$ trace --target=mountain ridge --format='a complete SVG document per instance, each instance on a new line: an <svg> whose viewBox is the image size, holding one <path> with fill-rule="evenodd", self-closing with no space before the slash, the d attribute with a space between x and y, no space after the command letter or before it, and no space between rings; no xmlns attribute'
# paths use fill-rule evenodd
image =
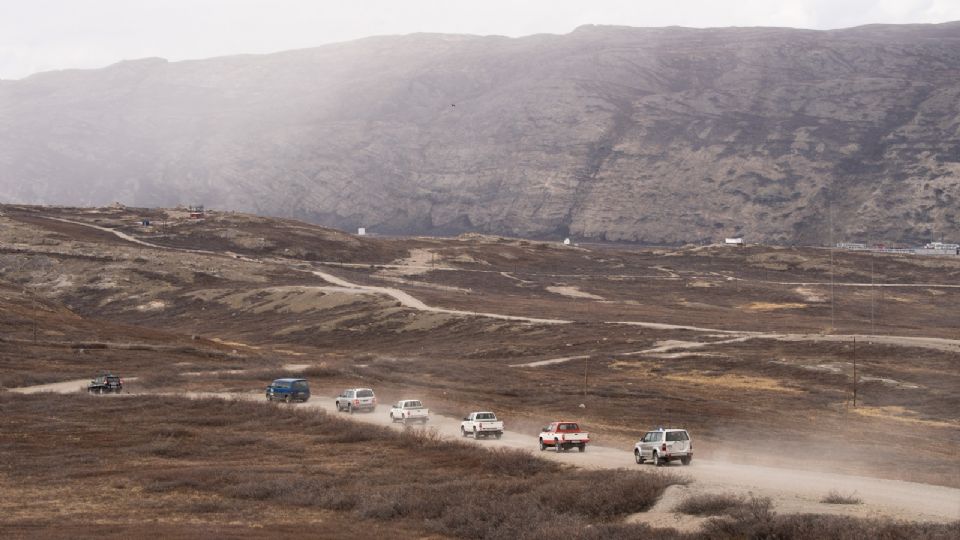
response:
<svg viewBox="0 0 960 540"><path fill-rule="evenodd" d="M885 25L826 31L770 28L721 29L581 27L566 35L542 34L518 38L424 34L378 37L277 53L172 62L157 58L126 61L102 69L49 72L0 85L0 199L17 203L96 205L118 200L141 207L192 203L308 220L345 229L363 226L378 232L442 234L469 232L657 243L697 242L737 234L768 242L820 244L843 239L908 243L957 235L960 192L960 84L960 22L937 25Z"/></svg>

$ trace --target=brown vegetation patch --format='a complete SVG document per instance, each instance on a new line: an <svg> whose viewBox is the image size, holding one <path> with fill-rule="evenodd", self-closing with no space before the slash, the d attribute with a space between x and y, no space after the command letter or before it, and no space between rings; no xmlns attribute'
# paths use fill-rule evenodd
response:
<svg viewBox="0 0 960 540"><path fill-rule="evenodd" d="M590 527L651 507L666 487L679 481L670 475L617 471L579 471L533 456L530 452L510 449L484 450L471 443L444 440L431 431L409 430L401 432L295 408L242 401L139 396L100 398L89 396L0 396L3 413L0 447L8 457L0 466L1 488L7 500L20 500L16 486L46 486L57 491L56 498L77 502L57 516L58 527L76 527L93 516L109 515L114 530L127 530L148 519L189 520L196 523L229 524L253 528L291 514L307 520L324 520L331 512L342 520L397 523L400 537L411 536L408 531L464 538L521 538L559 523L586 534ZM25 526L31 520L46 522L46 505L28 506L24 500L0 519L0 529ZM623 525L619 530L642 531L645 527ZM39 487L44 497L53 493Z"/></svg>

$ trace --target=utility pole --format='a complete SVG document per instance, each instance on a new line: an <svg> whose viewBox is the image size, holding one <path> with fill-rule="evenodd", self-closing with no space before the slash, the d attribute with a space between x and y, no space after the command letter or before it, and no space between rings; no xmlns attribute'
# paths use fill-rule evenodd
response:
<svg viewBox="0 0 960 540"><path fill-rule="evenodd" d="M36 344L37 342L38 327L37 320L38 315L37 306L36 294L34 293L32 298L33 302L33 343Z"/></svg>
<svg viewBox="0 0 960 540"><path fill-rule="evenodd" d="M856 345L856 336L853 339L853 407L856 408L857 394L857 368Z"/></svg>
<svg viewBox="0 0 960 540"><path fill-rule="evenodd" d="M828 207L830 234L830 269L831 291L831 323L830 332L835 333L835 283L834 260L834 254L835 244L832 205L832 200L828 200Z"/></svg>
<svg viewBox="0 0 960 540"><path fill-rule="evenodd" d="M588 365L589 355L586 355L584 359L584 384L583 393L585 399L587 395L588 375Z"/></svg>
<svg viewBox="0 0 960 540"><path fill-rule="evenodd" d="M874 266L875 254L871 252L871 299L870 312L871 334L876 334L875 325L875 310L876 290Z"/></svg>

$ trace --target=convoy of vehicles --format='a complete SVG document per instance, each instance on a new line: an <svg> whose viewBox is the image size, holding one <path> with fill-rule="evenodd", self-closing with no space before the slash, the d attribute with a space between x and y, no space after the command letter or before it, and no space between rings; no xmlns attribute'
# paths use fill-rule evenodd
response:
<svg viewBox="0 0 960 540"><path fill-rule="evenodd" d="M425 424L429 419L429 410L425 408L420 400L411 400L401 400L392 406L389 415L392 422L398 422L409 423L418 421Z"/></svg>
<svg viewBox="0 0 960 540"><path fill-rule="evenodd" d="M486 438L492 435L497 439L501 438L503 434L504 428L503 422L498 420L496 416L493 412L472 412L463 418L460 427L460 434L465 437L471 435L476 439L482 437Z"/></svg>
<svg viewBox="0 0 960 540"><path fill-rule="evenodd" d="M310 397L310 391L309 386L306 380L301 378L281 378L273 381L266 389L265 395L268 401L283 401L288 403L295 401L306 402Z"/></svg>
<svg viewBox="0 0 960 540"><path fill-rule="evenodd" d="M649 462L657 466L668 464L672 461L680 461L684 466L692 463L693 449L691 437L685 429L661 427L647 432L634 446L634 457L637 464ZM591 440L588 432L582 430L577 421L555 421L542 428L538 438L540 451L552 448L560 453L575 448L584 453ZM473 435L474 439L493 437L500 439L504 432L504 423L491 411L477 411L467 414L462 420L459 427L461 436L466 437ZM284 378L275 380L266 389L267 400L298 401L307 401L311 394L306 379ZM377 399L373 390L369 388L351 388L343 391L336 397L335 404L339 412L374 411L377 405ZM419 399L402 399L393 404L388 415L392 422L410 423L417 422L427 424L431 414ZM87 389L91 392L119 392L122 388L122 382L119 377L109 374L103 374L92 381Z"/></svg>
<svg viewBox="0 0 960 540"><path fill-rule="evenodd" d="M375 411L377 404L377 399L373 390L369 388L353 388L344 390L340 395L336 397L335 403L338 411L344 411L350 413L357 411Z"/></svg>
<svg viewBox="0 0 960 540"><path fill-rule="evenodd" d="M99 394L110 393L118 393L122 392L123 386L123 382L120 377L109 373L102 373L95 377L88 385L87 389L89 393Z"/></svg>
<svg viewBox="0 0 960 540"><path fill-rule="evenodd" d="M550 447L555 448L557 452L566 451L575 446L580 452L585 452L587 444L590 442L589 434L581 430L577 422L563 421L554 422L543 428L539 436L539 448L542 451Z"/></svg>
<svg viewBox="0 0 960 540"><path fill-rule="evenodd" d="M669 429L660 428L647 432L636 444L634 450L635 461L638 465L648 461L657 466L678 460L684 465L688 465L692 462L693 452L692 442L688 432L683 429Z"/></svg>

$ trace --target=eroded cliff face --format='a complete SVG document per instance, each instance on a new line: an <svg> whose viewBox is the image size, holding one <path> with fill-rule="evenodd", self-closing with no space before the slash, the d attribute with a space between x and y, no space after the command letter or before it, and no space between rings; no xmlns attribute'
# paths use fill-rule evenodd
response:
<svg viewBox="0 0 960 540"><path fill-rule="evenodd" d="M148 206L201 202L209 206L308 219L326 225L394 233L452 233L474 231L527 236L559 236L658 243L693 242L741 233L753 240L815 244L835 239L915 242L960 233L960 23L915 26L874 26L827 32L781 29L646 29L586 26L564 36L542 35L520 38L431 35L374 38L305 50L174 63L153 59L125 62L99 70L52 72L0 83L0 199L9 202L90 205L115 201Z"/></svg>

